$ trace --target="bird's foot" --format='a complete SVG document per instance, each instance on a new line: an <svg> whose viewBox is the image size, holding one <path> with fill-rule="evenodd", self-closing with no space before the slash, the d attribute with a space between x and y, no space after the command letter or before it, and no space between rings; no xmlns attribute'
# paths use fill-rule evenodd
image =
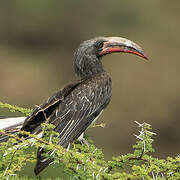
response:
<svg viewBox="0 0 180 180"><path fill-rule="evenodd" d="M85 138L82 138L80 141L83 146L84 144L88 146L89 148L90 144Z"/></svg>
<svg viewBox="0 0 180 180"><path fill-rule="evenodd" d="M86 145L89 147L90 145L88 141L84 138L84 133L82 133L80 137L79 135L78 141L83 145L85 144Z"/></svg>

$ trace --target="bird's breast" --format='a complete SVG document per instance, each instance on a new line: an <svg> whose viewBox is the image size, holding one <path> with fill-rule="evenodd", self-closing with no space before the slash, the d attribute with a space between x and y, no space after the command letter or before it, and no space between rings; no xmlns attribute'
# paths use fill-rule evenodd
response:
<svg viewBox="0 0 180 180"><path fill-rule="evenodd" d="M89 118L93 120L104 108L106 108L110 101L112 92L111 83L111 79L108 75L103 73L95 76L93 78L85 80L78 86L67 96L65 98L59 105L57 111L56 117L57 116L59 120L58 120L54 120L54 124L59 124L59 121L63 121L65 120L69 121L73 120L79 122L81 121Z"/></svg>
<svg viewBox="0 0 180 180"><path fill-rule="evenodd" d="M75 102L76 106L77 104L77 110L80 110L85 107L92 107L96 105L96 107L99 106L106 106L106 103L109 102L112 94L112 84L111 79L108 75L107 73L103 73L96 75L89 79L83 81L71 94L69 98L70 100L71 98L71 102Z"/></svg>

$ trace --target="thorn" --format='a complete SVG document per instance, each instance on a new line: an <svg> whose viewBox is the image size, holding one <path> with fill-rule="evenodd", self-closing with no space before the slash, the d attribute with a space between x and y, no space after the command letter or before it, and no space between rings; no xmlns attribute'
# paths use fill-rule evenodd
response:
<svg viewBox="0 0 180 180"><path fill-rule="evenodd" d="M99 176L99 175L98 173L96 176L96 180Z"/></svg>
<svg viewBox="0 0 180 180"><path fill-rule="evenodd" d="M8 153L7 150L3 155L4 158Z"/></svg>
<svg viewBox="0 0 180 180"><path fill-rule="evenodd" d="M170 172L170 174L169 172L170 176L173 176L174 172Z"/></svg>
<svg viewBox="0 0 180 180"><path fill-rule="evenodd" d="M146 132L147 132L153 135L158 135L156 133L149 131L146 130Z"/></svg>
<svg viewBox="0 0 180 180"><path fill-rule="evenodd" d="M105 173L108 168L107 166L104 170Z"/></svg>
<svg viewBox="0 0 180 180"><path fill-rule="evenodd" d="M52 133L49 140L49 143L52 143Z"/></svg>
<svg viewBox="0 0 180 180"><path fill-rule="evenodd" d="M95 149L92 153L92 155L93 153L94 155L97 150L97 148L95 148Z"/></svg>
<svg viewBox="0 0 180 180"><path fill-rule="evenodd" d="M137 131L141 134L139 135L144 135L145 134L143 130L140 131L140 130Z"/></svg>
<svg viewBox="0 0 180 180"><path fill-rule="evenodd" d="M144 153L146 150L146 146L145 141L143 141L144 145Z"/></svg>
<svg viewBox="0 0 180 180"><path fill-rule="evenodd" d="M159 170L156 175L156 180L159 174Z"/></svg>
<svg viewBox="0 0 180 180"><path fill-rule="evenodd" d="M105 128L106 124L107 123L103 123L99 124L94 124L90 127L94 128L98 127Z"/></svg>
<svg viewBox="0 0 180 180"><path fill-rule="evenodd" d="M78 179L78 177L74 176L73 179Z"/></svg>
<svg viewBox="0 0 180 180"><path fill-rule="evenodd" d="M35 142L34 140L31 144L31 148L35 143Z"/></svg>
<svg viewBox="0 0 180 180"><path fill-rule="evenodd" d="M43 147L44 149L45 144L43 144L43 145L40 149L39 151L42 151Z"/></svg>
<svg viewBox="0 0 180 180"><path fill-rule="evenodd" d="M161 175L164 179L164 174L162 173L161 174Z"/></svg>
<svg viewBox="0 0 180 180"><path fill-rule="evenodd" d="M69 142L67 149L68 152L70 148L70 144Z"/></svg>
<svg viewBox="0 0 180 180"><path fill-rule="evenodd" d="M142 124L136 121L134 122L139 125L137 126L140 127L144 127L144 123L142 123Z"/></svg>
<svg viewBox="0 0 180 180"><path fill-rule="evenodd" d="M143 140L144 139L140 137L140 135L133 134L136 138L137 139Z"/></svg>
<svg viewBox="0 0 180 180"><path fill-rule="evenodd" d="M57 150L58 149L54 149L50 154L51 157Z"/></svg>
<svg viewBox="0 0 180 180"><path fill-rule="evenodd" d="M3 176L6 176L7 172L9 168L7 167L5 171Z"/></svg>
<svg viewBox="0 0 180 180"><path fill-rule="evenodd" d="M94 175L95 175L93 171L92 175L93 179L95 179Z"/></svg>
<svg viewBox="0 0 180 180"><path fill-rule="evenodd" d="M155 178L153 171L151 173L153 177L154 180Z"/></svg>
<svg viewBox="0 0 180 180"><path fill-rule="evenodd" d="M77 171L80 167L80 165L78 163L76 169Z"/></svg>

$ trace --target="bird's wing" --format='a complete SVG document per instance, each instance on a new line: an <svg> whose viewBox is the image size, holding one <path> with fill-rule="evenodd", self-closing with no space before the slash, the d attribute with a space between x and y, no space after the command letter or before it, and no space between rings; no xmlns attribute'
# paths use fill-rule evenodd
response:
<svg viewBox="0 0 180 180"><path fill-rule="evenodd" d="M79 137L87 128L94 120L105 107L109 103L111 95L111 83L109 87L107 84L112 82L108 79L104 80L104 79L100 77L97 77L86 81L82 83L73 90L57 107L51 116L48 121L56 126L55 131L56 131L60 133L59 138L59 144L64 147L67 147L69 143L70 143Z"/></svg>
<svg viewBox="0 0 180 180"><path fill-rule="evenodd" d="M59 105L69 93L81 83L81 81L77 81L77 82L66 85L66 86L52 96L44 103L39 106L37 106L34 110L26 119L21 129L22 130L37 134L39 133L41 123L47 122L47 119L51 116L53 112Z"/></svg>
<svg viewBox="0 0 180 180"><path fill-rule="evenodd" d="M100 76L98 77L84 81L80 84L62 101L58 105L54 110L50 117L49 116L48 122L55 125L55 131L59 132L59 144L66 148L69 144L80 136L89 126L105 107L106 107L110 100L111 94L111 78L104 78ZM36 175L38 174L45 168L54 160L50 158L47 159L40 155L45 152L42 149L37 152L37 161L36 166L34 170Z"/></svg>

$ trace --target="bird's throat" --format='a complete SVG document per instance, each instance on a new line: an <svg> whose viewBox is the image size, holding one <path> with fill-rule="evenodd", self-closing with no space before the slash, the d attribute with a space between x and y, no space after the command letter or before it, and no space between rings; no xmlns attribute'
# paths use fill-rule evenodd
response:
<svg viewBox="0 0 180 180"><path fill-rule="evenodd" d="M105 71L102 64L101 59L90 57L86 58L83 58L83 60L78 62L74 64L74 68L77 75L81 77L81 79L85 79L90 78L97 74L105 72Z"/></svg>

